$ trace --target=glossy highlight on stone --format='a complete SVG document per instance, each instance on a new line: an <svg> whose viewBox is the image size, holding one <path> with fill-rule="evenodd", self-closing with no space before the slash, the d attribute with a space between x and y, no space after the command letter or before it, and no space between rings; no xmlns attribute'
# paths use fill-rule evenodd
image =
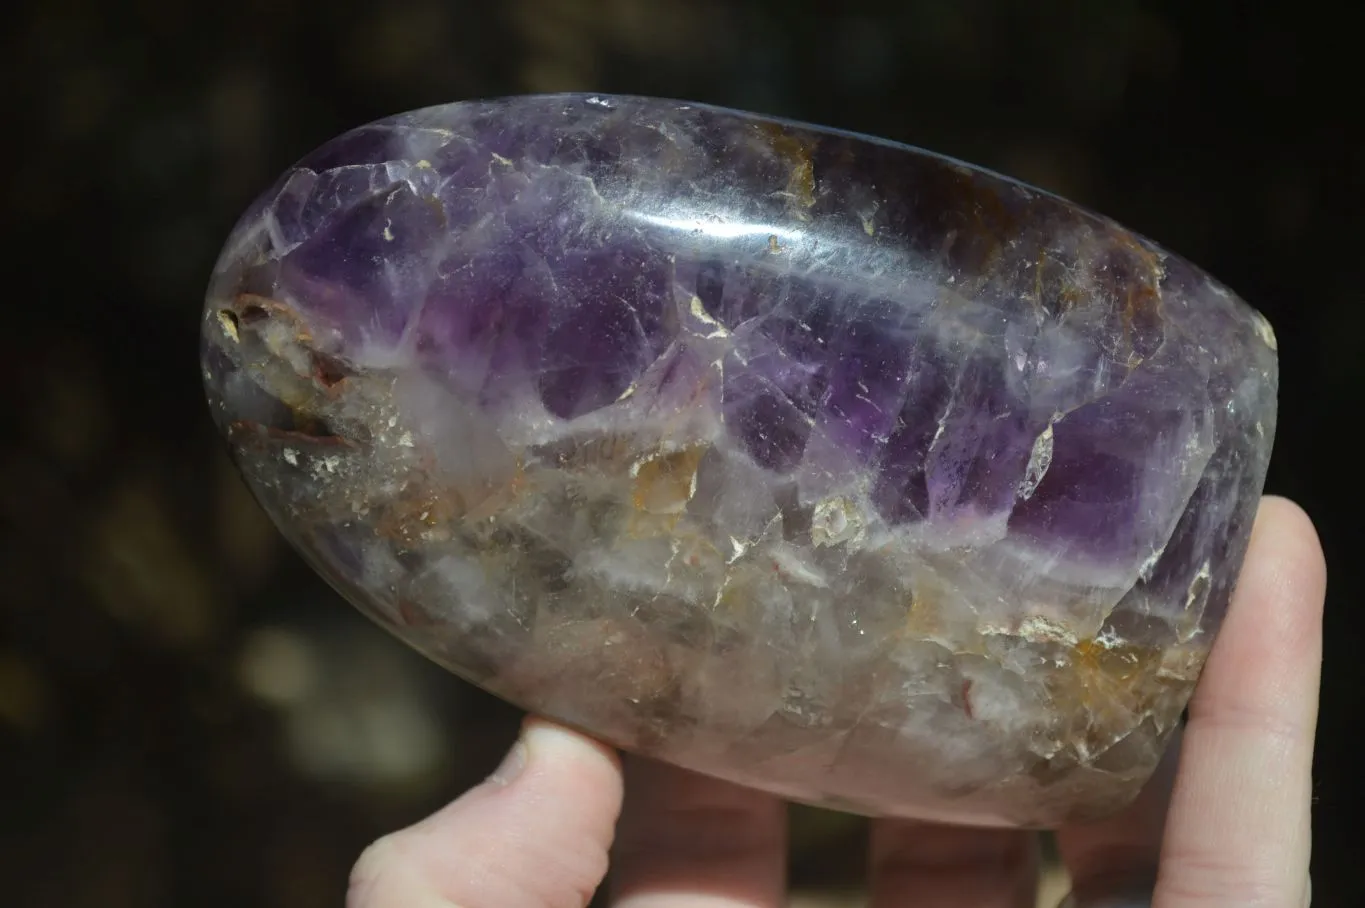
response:
<svg viewBox="0 0 1365 908"><path fill-rule="evenodd" d="M701 105L635 97L555 95L460 103L408 113L350 131L301 160L247 212L230 236L207 293L201 349L210 407L251 490L294 546L351 602L430 658L494 694L631 750L794 799L853 811L987 825L1048 826L1122 807L1151 773L1198 678L1244 555L1274 436L1278 360L1267 322L1202 270L1106 219L1015 181L901 144Z"/></svg>

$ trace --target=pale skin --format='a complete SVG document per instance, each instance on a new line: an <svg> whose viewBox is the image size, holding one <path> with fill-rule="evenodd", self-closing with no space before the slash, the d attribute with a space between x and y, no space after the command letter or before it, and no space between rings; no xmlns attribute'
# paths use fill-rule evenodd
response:
<svg viewBox="0 0 1365 908"><path fill-rule="evenodd" d="M1056 830L1078 906L1185 908L1303 908L1310 903L1311 768L1319 689L1326 568L1318 536L1305 512L1283 498L1264 499L1234 600L1192 702L1181 741L1133 807L1107 821ZM377 840L359 859L352 874L347 908L581 908L599 887L617 908L775 908L786 903L786 807L777 799L646 761L622 758L599 742L532 717L502 766L490 778L429 818ZM1034 908L1037 881L1036 837L1026 832L950 828L899 821L874 822L867 880L872 908Z"/></svg>

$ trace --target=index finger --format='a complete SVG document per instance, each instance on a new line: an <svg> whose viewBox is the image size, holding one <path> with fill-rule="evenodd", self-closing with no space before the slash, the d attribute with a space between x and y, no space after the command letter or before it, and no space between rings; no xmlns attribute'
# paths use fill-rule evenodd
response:
<svg viewBox="0 0 1365 908"><path fill-rule="evenodd" d="M1318 537L1306 513L1286 500L1268 497L1261 508L1233 602L1192 700L1166 826L1154 904L1163 908L1264 908L1307 905L1310 842L1311 770L1319 690L1326 569Z"/></svg>

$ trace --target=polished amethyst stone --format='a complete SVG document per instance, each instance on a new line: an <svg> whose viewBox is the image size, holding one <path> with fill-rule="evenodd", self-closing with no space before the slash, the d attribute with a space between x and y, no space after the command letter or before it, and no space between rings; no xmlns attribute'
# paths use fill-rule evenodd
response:
<svg viewBox="0 0 1365 908"><path fill-rule="evenodd" d="M637 752L797 799L856 811L982 824L1048 825L1121 807L1149 776L1198 678L1244 554L1273 439L1278 367L1267 322L1200 269L1110 221L1020 183L903 145L700 105L641 98L559 95L454 104L401 115L345 134L301 161L250 209L231 236L208 291L202 361L212 409L252 490L295 546L352 602L425 654L492 693Z"/></svg>

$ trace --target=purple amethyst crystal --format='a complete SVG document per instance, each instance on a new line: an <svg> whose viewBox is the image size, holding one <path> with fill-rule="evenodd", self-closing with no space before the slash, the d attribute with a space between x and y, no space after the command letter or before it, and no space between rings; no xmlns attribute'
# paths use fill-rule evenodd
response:
<svg viewBox="0 0 1365 908"><path fill-rule="evenodd" d="M454 104L401 115L342 135L299 163L251 208L230 237L207 295L202 358L211 407L252 490L294 546L352 602L421 652L486 690L631 750L796 799L864 812L971 823L1046 826L1124 805L1151 773L1200 673L1244 554L1273 439L1278 364L1268 323L1200 269L1117 225L1027 185L899 144L716 108L654 99L561 95Z"/></svg>

